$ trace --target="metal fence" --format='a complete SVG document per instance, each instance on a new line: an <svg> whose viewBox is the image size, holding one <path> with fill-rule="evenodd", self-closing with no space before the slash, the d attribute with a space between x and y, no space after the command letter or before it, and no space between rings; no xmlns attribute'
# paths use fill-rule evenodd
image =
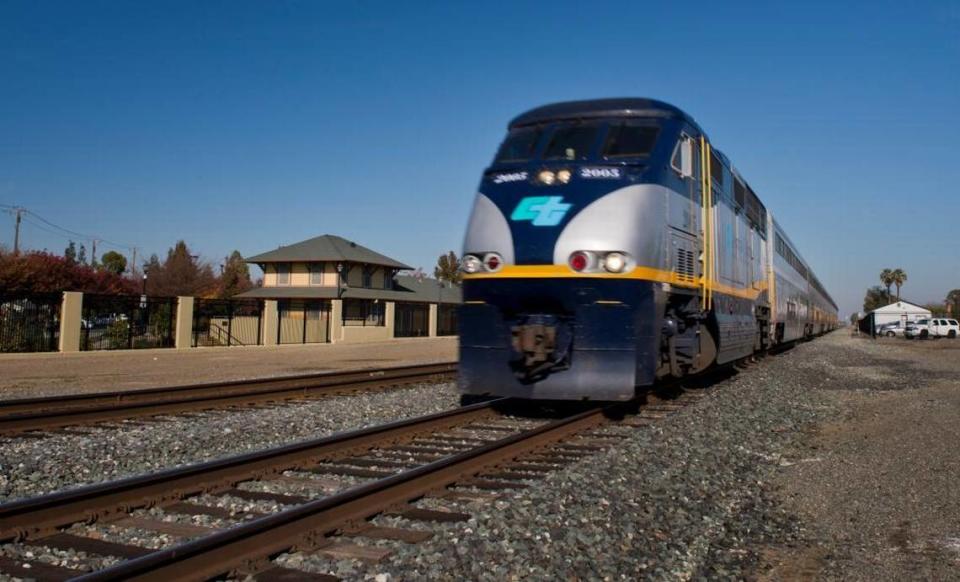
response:
<svg viewBox="0 0 960 582"><path fill-rule="evenodd" d="M394 308L395 312L395 318L394 337L425 337L429 335L429 305L417 303L396 303Z"/></svg>
<svg viewBox="0 0 960 582"><path fill-rule="evenodd" d="M192 346L240 346L261 344L261 336L263 305L262 301L254 299L234 299L230 300L208 299L195 299L192 326Z"/></svg>
<svg viewBox="0 0 960 582"><path fill-rule="evenodd" d="M448 336L457 335L458 331L458 305L439 304L437 311L437 336Z"/></svg>
<svg viewBox="0 0 960 582"><path fill-rule="evenodd" d="M174 346L174 336L176 312L176 299L141 296L84 294L83 299L80 350L138 349L143 348L165 348Z"/></svg>
<svg viewBox="0 0 960 582"><path fill-rule="evenodd" d="M60 312L62 303L62 293L0 293L0 352L34 352L57 351L59 347Z"/></svg>

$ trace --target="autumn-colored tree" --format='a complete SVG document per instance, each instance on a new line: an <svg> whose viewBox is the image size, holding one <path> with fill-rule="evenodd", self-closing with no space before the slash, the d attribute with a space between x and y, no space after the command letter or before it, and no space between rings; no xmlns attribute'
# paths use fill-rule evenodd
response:
<svg viewBox="0 0 960 582"><path fill-rule="evenodd" d="M12 292L50 292L77 291L91 293L123 294L137 292L135 283L115 273L103 270L96 270L89 266L71 262L66 258L43 252L32 252L16 255L0 252L0 289Z"/></svg>
<svg viewBox="0 0 960 582"><path fill-rule="evenodd" d="M216 292L217 283L211 266L191 253L185 242L181 240L177 242L175 246L169 249L167 256L161 265L154 255L144 267L147 278L147 286L148 294L155 296L185 296L204 297L212 295Z"/></svg>
<svg viewBox="0 0 960 582"><path fill-rule="evenodd" d="M234 250L229 257L225 258L222 273L219 280L218 296L222 298L228 298L253 288L253 284L250 277L249 268L239 251Z"/></svg>

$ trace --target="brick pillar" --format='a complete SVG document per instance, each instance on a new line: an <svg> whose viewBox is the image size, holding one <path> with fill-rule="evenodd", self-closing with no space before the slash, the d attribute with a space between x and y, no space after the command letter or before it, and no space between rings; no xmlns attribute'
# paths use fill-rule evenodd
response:
<svg viewBox="0 0 960 582"><path fill-rule="evenodd" d="M194 307L194 297L178 297L176 318L175 341L175 349L187 349L192 347L192 334Z"/></svg>
<svg viewBox="0 0 960 582"><path fill-rule="evenodd" d="M330 324L330 343L336 343L342 341L343 337L342 328L342 314L343 302L339 299L331 299Z"/></svg>
<svg viewBox="0 0 960 582"><path fill-rule="evenodd" d="M279 329L279 320L278 305L276 300L265 300L261 317L261 345L277 345Z"/></svg>
<svg viewBox="0 0 960 582"><path fill-rule="evenodd" d="M437 337L438 325L438 304L430 303L429 308L428 330L429 330L428 337Z"/></svg>
<svg viewBox="0 0 960 582"><path fill-rule="evenodd" d="M77 292L64 292L62 301L60 319L59 352L78 352L80 349L80 345L82 321L82 311L83 293Z"/></svg>

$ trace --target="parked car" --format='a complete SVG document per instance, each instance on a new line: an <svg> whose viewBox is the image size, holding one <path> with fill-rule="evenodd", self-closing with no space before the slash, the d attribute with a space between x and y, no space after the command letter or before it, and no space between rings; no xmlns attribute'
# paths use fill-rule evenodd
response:
<svg viewBox="0 0 960 582"><path fill-rule="evenodd" d="M925 339L929 337L937 338L940 337L945 337L953 339L960 335L960 324L956 319L936 318L918 320L915 324L906 326L905 335L908 338L916 338Z"/></svg>
<svg viewBox="0 0 960 582"><path fill-rule="evenodd" d="M900 321L884 324L877 329L876 334L880 336L892 337L899 336L903 336L907 327L913 324L915 322L907 322L905 326Z"/></svg>

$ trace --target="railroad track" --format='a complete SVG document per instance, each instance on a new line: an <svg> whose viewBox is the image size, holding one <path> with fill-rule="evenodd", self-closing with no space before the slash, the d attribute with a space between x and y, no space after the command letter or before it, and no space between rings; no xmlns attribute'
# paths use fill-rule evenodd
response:
<svg viewBox="0 0 960 582"><path fill-rule="evenodd" d="M505 401L485 403L334 436L102 484L89 486L0 505L0 557L0 573L46 580L63 580L78 576L83 580L200 580L226 576L254 576L259 580L318 579L317 575L284 567L281 556L290 551L316 552L330 558L382 559L388 550L376 545L356 545L355 538L384 539L416 544L433 536L417 525L433 521L452 522L469 520L470 514L436 504L482 504L508 492L528 486L549 473L616 444L627 435L607 428L644 426L696 400L703 391L684 393L667 400L650 395L625 417L623 405L591 408L555 419L511 417L499 411ZM77 569L43 563L31 558L36 547L85 553L93 561ZM185 542L154 550L128 543L115 532L126 528L168 535ZM402 516L404 528L388 527L375 523L382 516Z"/></svg>
<svg viewBox="0 0 960 582"><path fill-rule="evenodd" d="M457 367L455 362L293 376L134 390L0 401L0 435L6 436L59 429L64 427L224 408L254 405L383 389L407 384L446 380L454 377Z"/></svg>

